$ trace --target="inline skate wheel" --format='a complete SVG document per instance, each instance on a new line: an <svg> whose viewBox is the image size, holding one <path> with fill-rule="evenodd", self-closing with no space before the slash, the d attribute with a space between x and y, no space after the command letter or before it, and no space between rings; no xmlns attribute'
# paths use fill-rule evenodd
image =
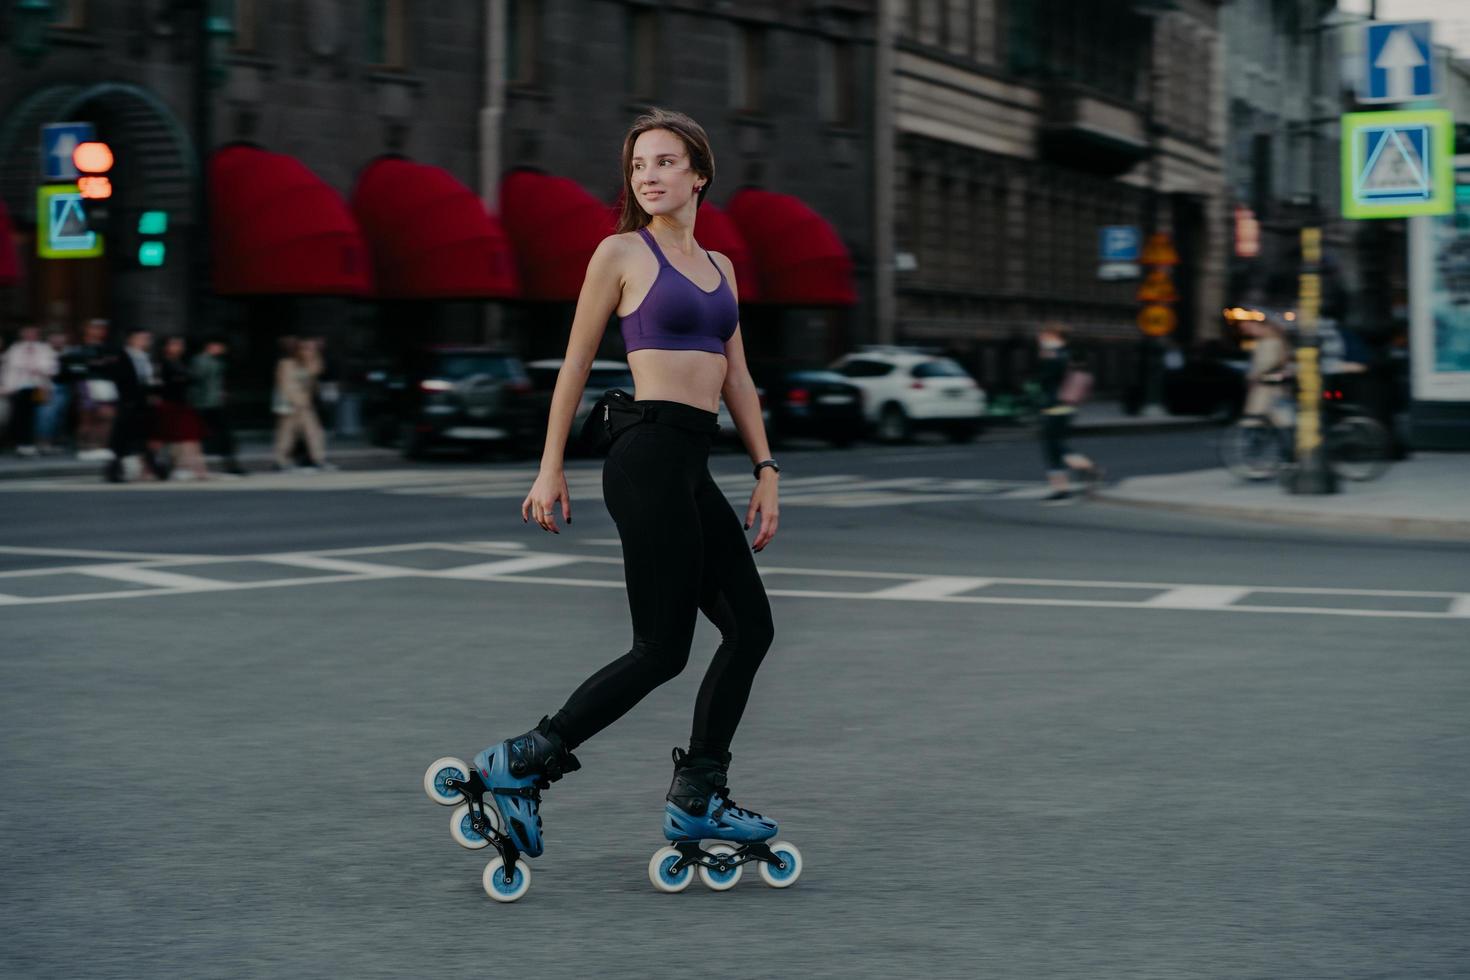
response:
<svg viewBox="0 0 1470 980"><path fill-rule="evenodd" d="M743 866L739 865L722 872L703 864L699 867L699 875L706 886L712 890L723 891L734 887L742 877ZM719 843L710 846L705 853L716 857L736 854L736 849L730 845Z"/></svg>
<svg viewBox="0 0 1470 980"><path fill-rule="evenodd" d="M795 883L802 871L802 858L798 849L788 842L780 841L769 845L771 852L786 866L782 868L764 861L759 861L759 873L762 879L768 886L776 888L785 888Z"/></svg>
<svg viewBox="0 0 1470 980"><path fill-rule="evenodd" d="M528 891L531 878L531 868L523 861L517 860L512 881L508 884L503 877L504 858L497 855L487 865L481 878L487 895L497 902L508 903L517 901Z"/></svg>
<svg viewBox="0 0 1470 980"><path fill-rule="evenodd" d="M472 850L479 850L491 842L473 829L469 802L457 806L451 817L450 825L451 837L462 847ZM493 829L499 831L499 823L493 808L486 808L485 812Z"/></svg>
<svg viewBox="0 0 1470 980"><path fill-rule="evenodd" d="M649 862L648 871L650 880L657 890L668 893L678 893L684 891L692 882L695 874L693 865L686 865L677 875L669 872L680 856L680 852L672 846L666 846L656 851Z"/></svg>
<svg viewBox="0 0 1470 980"><path fill-rule="evenodd" d="M446 781L450 779L467 780L470 770L467 764L455 757L443 757L430 764L424 775L423 784L426 793L433 802L446 806L452 806L465 800L463 794L457 790L447 788Z"/></svg>

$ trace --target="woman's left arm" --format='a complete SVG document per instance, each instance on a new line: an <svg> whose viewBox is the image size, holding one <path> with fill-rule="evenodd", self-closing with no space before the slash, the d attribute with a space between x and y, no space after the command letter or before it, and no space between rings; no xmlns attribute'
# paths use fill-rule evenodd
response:
<svg viewBox="0 0 1470 980"><path fill-rule="evenodd" d="M753 465L771 458L758 395L745 358L741 331L738 325L726 345L727 369L722 396L751 459ZM760 526L752 547L755 552L761 552L775 535L779 525L778 474L771 466L761 469L747 509L745 524L747 531L754 525L759 514ZM728 259L719 253L714 253L733 292L736 288L734 270Z"/></svg>

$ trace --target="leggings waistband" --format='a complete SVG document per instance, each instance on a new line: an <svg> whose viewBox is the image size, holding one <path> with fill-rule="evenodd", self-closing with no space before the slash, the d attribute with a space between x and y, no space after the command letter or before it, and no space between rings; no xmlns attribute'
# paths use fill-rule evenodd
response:
<svg viewBox="0 0 1470 980"><path fill-rule="evenodd" d="M672 426L699 434L713 436L719 432L718 414L679 402L658 400L641 400L630 403L633 411L627 413L630 417L619 429L638 422L653 422ZM622 411L615 410L615 415L623 415Z"/></svg>

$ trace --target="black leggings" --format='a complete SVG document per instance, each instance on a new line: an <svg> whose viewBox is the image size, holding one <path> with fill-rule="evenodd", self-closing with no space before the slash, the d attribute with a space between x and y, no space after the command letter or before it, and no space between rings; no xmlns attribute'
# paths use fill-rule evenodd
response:
<svg viewBox="0 0 1470 980"><path fill-rule="evenodd" d="M569 748L574 748L625 714L656 687L680 674L688 662L698 612L703 612L723 636L698 693L693 719L690 752L703 755L727 751L746 705L754 676L774 636L768 599L739 519L707 471L715 415L675 402L637 402L642 407L657 406L661 420L633 425L620 433L612 444L603 471L604 500L619 530L634 638L631 650L589 677L570 697L552 723ZM705 428L705 432L690 431L668 423L681 420Z"/></svg>

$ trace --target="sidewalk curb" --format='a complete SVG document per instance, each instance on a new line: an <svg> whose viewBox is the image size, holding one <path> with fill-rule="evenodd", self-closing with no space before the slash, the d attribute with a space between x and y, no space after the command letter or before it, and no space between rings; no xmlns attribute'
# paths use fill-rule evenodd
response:
<svg viewBox="0 0 1470 980"><path fill-rule="evenodd" d="M1266 507L1250 507L1170 501L1121 495L1104 490L1095 495L1096 501L1143 509L1170 511L1201 516L1234 519L1281 526L1309 527L1420 539L1470 541L1470 522L1438 519L1287 511Z"/></svg>

